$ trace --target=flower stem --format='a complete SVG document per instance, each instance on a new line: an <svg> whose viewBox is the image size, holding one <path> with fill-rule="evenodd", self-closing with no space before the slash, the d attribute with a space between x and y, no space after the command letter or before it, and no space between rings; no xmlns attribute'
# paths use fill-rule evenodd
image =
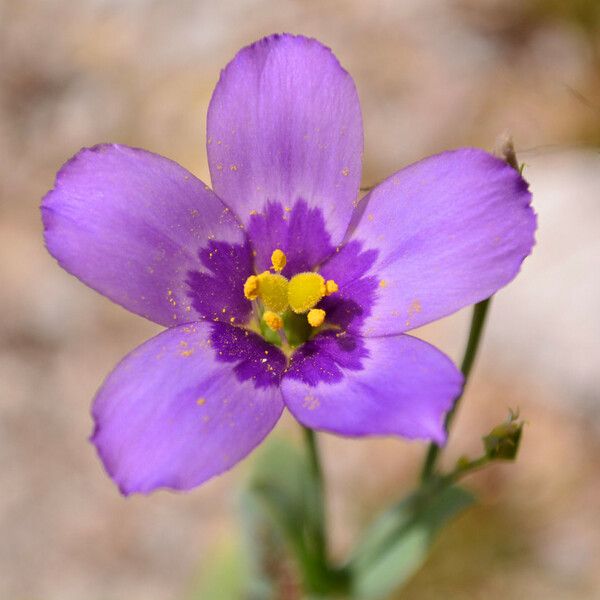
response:
<svg viewBox="0 0 600 600"><path fill-rule="evenodd" d="M491 299L491 297L476 304L474 308L467 345L461 366L461 370L464 376L464 383L462 391L455 401L452 407L446 416L445 423L445 429L449 433L451 425L465 390L469 375L472 369L482 337L483 330ZM436 465L441 449L436 443L430 443L421 474L421 480L423 483L429 480L435 472Z"/></svg>
<svg viewBox="0 0 600 600"><path fill-rule="evenodd" d="M315 432L311 428L302 427L308 456L310 472L313 479L313 488L315 491L314 506L315 514L315 531L313 531L316 556L322 564L326 564L327 558L327 553L325 527L325 514L324 491L323 474L318 446Z"/></svg>
<svg viewBox="0 0 600 600"><path fill-rule="evenodd" d="M318 445L315 431L309 428L303 427L304 438L306 447L310 473L312 480L311 491L311 518L307 521L311 524L307 532L308 553L311 558L308 565L309 569L304 572L306 590L312 594L307 598L323 600L335 596L348 597L351 582L350 573L347 568L332 565L329 561L328 552L325 501L325 486Z"/></svg>

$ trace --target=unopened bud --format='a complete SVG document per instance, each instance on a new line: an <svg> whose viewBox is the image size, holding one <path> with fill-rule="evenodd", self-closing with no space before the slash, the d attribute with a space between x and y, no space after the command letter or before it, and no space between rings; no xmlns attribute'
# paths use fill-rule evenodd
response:
<svg viewBox="0 0 600 600"><path fill-rule="evenodd" d="M517 454L520 442L523 426L523 422L518 420L518 414L511 411L509 418L506 422L494 427L490 433L483 438L484 445L486 454L490 460L514 460Z"/></svg>

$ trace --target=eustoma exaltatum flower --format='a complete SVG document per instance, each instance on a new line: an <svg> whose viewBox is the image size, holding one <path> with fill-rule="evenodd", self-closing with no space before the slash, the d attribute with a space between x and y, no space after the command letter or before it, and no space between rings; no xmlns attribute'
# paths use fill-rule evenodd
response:
<svg viewBox="0 0 600 600"><path fill-rule="evenodd" d="M285 35L268 37L240 51L223 72L210 102L207 127L208 157L214 192L175 162L148 152L119 145L102 145L83 150L63 166L42 205L47 248L66 270L122 306L168 328L127 356L108 377L94 401L94 442L109 474L125 494L162 488L189 489L232 467L262 441L287 407L304 426L349 436L394 435L445 442L444 415L461 389L462 377L450 360L435 348L404 333L487 297L514 278L532 247L535 222L526 182L502 161L478 149L461 149L429 157L392 175L358 202L364 134L356 88L329 49L312 39Z"/></svg>

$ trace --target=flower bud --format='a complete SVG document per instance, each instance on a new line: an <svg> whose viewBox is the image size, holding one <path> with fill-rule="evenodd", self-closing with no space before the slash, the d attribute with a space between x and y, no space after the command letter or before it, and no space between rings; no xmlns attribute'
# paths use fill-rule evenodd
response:
<svg viewBox="0 0 600 600"><path fill-rule="evenodd" d="M491 432L483 438L486 456L491 460L515 460L518 450L523 426L523 422L518 420L518 412L511 411L507 421L493 428Z"/></svg>

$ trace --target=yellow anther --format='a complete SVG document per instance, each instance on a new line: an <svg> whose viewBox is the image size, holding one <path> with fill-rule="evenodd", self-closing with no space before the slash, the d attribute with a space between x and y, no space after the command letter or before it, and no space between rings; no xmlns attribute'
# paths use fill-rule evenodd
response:
<svg viewBox="0 0 600 600"><path fill-rule="evenodd" d="M263 319L265 323L271 330L276 331L283 327L283 320L281 316L274 312L270 311L265 311L263 314Z"/></svg>
<svg viewBox="0 0 600 600"><path fill-rule="evenodd" d="M276 313L280 313L287 309L288 305L288 280L280 274L272 274L268 270L258 275L259 289L259 296L263 303L266 309Z"/></svg>
<svg viewBox="0 0 600 600"><path fill-rule="evenodd" d="M325 285L326 289L326 295L328 296L338 291L339 290L339 286L338 285L335 281L330 279L326 281Z"/></svg>
<svg viewBox="0 0 600 600"><path fill-rule="evenodd" d="M313 272L306 272L293 276L289 283L288 292L289 305L294 313L304 313L314 307L326 294L326 287L324 279L321 275Z"/></svg>
<svg viewBox="0 0 600 600"><path fill-rule="evenodd" d="M307 317L308 323L313 327L318 327L322 325L325 319L326 313L323 309L313 308L308 312Z"/></svg>
<svg viewBox="0 0 600 600"><path fill-rule="evenodd" d="M244 296L249 300L253 300L257 298L259 294L259 280L256 275L249 276L244 284Z"/></svg>
<svg viewBox="0 0 600 600"><path fill-rule="evenodd" d="M287 261L286 256L283 251L279 249L275 249L271 255L272 269L277 272L281 272L286 265Z"/></svg>

